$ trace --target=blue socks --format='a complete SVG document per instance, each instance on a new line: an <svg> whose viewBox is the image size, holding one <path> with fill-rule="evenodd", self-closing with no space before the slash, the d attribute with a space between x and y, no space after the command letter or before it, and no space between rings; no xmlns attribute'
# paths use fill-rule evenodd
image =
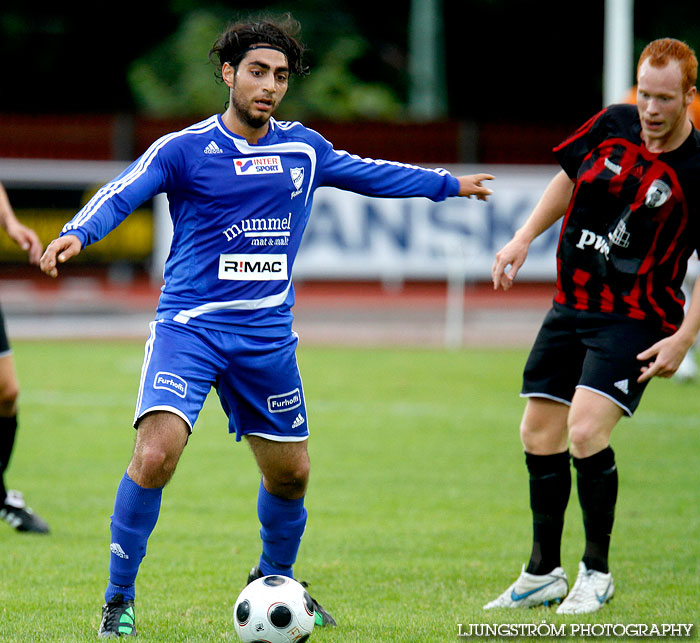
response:
<svg viewBox="0 0 700 643"><path fill-rule="evenodd" d="M134 585L139 566L146 553L147 541L156 524L159 515L162 493L162 488L147 489L139 486L125 473L118 488L115 501L114 512L111 518L111 534L109 574L109 583L105 592L106 603L117 593L123 594L125 600L133 600L135 596L135 589Z"/></svg>
<svg viewBox="0 0 700 643"><path fill-rule="evenodd" d="M257 509L261 527L260 534L262 541L262 553L259 564L260 569L263 575L277 574L293 578L292 567L295 561L307 521L307 512L304 506L304 498L289 500L272 495L265 489L261 480L259 491Z"/></svg>
<svg viewBox="0 0 700 643"><path fill-rule="evenodd" d="M111 523L111 534L109 576L109 583L105 592L105 602L109 601L116 593L121 593L125 600L135 600L135 581L140 564L146 553L147 541L158 520L163 488L149 489L140 487L125 473L118 488ZM275 496L266 491L261 480L258 498L257 510L261 525L262 553L259 564L261 572L265 575L276 574L293 577L292 569L306 525L307 513L304 507L304 498L289 500Z"/></svg>

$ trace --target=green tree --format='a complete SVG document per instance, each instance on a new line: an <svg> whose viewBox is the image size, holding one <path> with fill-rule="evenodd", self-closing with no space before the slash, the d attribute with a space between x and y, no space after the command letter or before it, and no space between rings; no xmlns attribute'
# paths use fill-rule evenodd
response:
<svg viewBox="0 0 700 643"><path fill-rule="evenodd" d="M131 65L128 74L129 83L137 105L143 113L159 117L201 116L222 110L227 98L226 88L222 85L218 92L212 81L216 68L204 58L227 19L215 11L208 9L185 13L177 31ZM352 70L353 65L367 53L368 43L359 33L348 33L330 41L326 50L315 51L311 75L300 82L293 81L293 88L283 102L279 114L281 118L307 119L311 118L341 120L358 119L388 120L400 116L405 108L393 90L382 83L362 81Z"/></svg>
<svg viewBox="0 0 700 643"><path fill-rule="evenodd" d="M215 69L205 57L221 27L223 20L212 11L196 11L186 15L176 32L131 65L128 71L128 80L136 102L141 111L151 116L164 117L196 115L205 115L221 110L226 98L226 91L217 91L212 85Z"/></svg>
<svg viewBox="0 0 700 643"><path fill-rule="evenodd" d="M285 99L280 109L281 117L287 115L291 118L318 118L332 120L352 120L357 119L390 120L398 117L403 113L404 107L399 101L392 89L382 84L361 81L352 71L352 64L363 55L367 47L366 41L359 35L341 37L332 44L330 49L322 56L310 75L297 84Z"/></svg>

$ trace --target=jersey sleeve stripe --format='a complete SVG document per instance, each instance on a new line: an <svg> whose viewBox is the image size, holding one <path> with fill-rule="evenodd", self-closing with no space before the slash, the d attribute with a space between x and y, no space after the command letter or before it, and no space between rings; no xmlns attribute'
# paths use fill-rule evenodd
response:
<svg viewBox="0 0 700 643"><path fill-rule="evenodd" d="M353 159L358 160L369 165L389 165L411 169L416 169L430 171L442 176L449 174L448 170L441 168L428 168L400 162L380 159L364 158L346 151L333 149L332 152L339 156L348 156Z"/></svg>
<svg viewBox="0 0 700 643"><path fill-rule="evenodd" d="M216 124L213 117L204 122L181 131L167 135L152 144L133 166L132 170L123 176L108 183L98 191L72 220L65 225L63 229L64 233L78 228L86 223L105 202L121 192L145 173L161 149L169 142L183 135L202 133L214 128Z"/></svg>

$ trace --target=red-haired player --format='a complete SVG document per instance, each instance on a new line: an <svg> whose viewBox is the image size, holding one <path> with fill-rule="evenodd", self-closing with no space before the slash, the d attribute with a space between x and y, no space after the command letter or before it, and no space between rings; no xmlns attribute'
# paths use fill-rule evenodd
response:
<svg viewBox="0 0 700 643"><path fill-rule="evenodd" d="M595 116L553 151L563 170L554 177L525 224L497 254L492 273L495 288L509 290L534 238L564 217L558 250L556 295L525 366L522 394L527 402L520 429L528 469L533 526L533 544L530 558L516 582L484 608L516 608L562 601L558 613L584 613L599 610L614 594L614 583L607 561L618 488L618 472L609 437L621 416L633 414L651 377L671 377L695 340L700 326L700 287L696 284L686 317L681 287L690 255L700 246L700 132L694 128L686 114L696 95L697 60L692 50L681 41L665 38L650 43L639 58L637 105L612 105ZM570 458L575 468L585 531L585 547L576 582L571 590L559 556L562 530L571 487Z"/></svg>

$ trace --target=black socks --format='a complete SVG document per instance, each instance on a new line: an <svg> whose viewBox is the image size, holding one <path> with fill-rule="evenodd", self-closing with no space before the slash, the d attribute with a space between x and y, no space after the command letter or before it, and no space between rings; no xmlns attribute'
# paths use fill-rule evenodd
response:
<svg viewBox="0 0 700 643"><path fill-rule="evenodd" d="M526 571L533 574L547 574L561 564L560 551L564 517L571 489L571 473L568 452L543 456L526 453L526 463L530 477L530 502L533 519L533 548ZM587 458L572 458L577 474L577 485L579 500L582 510L586 544L582 560L588 569L608 573L608 554L618 489L618 477L613 450L610 446Z"/></svg>
<svg viewBox="0 0 700 643"><path fill-rule="evenodd" d="M8 466L11 454L13 449L17 427L17 416L11 416L9 417L0 417L0 504L4 503L6 496L6 489L4 485L4 473Z"/></svg>
<svg viewBox="0 0 700 643"><path fill-rule="evenodd" d="M571 486L571 474L568 451L557 454L540 456L526 453L526 463L530 476L530 502L533 518L533 548L526 571L533 574L545 574L560 566L560 548L565 512L569 498Z"/></svg>
<svg viewBox="0 0 700 643"><path fill-rule="evenodd" d="M607 448L589 457L572 459L577 472L577 484L579 499L581 505L586 539L586 544L583 561L587 568L608 574L608 554L618 489L618 476L613 449Z"/></svg>

